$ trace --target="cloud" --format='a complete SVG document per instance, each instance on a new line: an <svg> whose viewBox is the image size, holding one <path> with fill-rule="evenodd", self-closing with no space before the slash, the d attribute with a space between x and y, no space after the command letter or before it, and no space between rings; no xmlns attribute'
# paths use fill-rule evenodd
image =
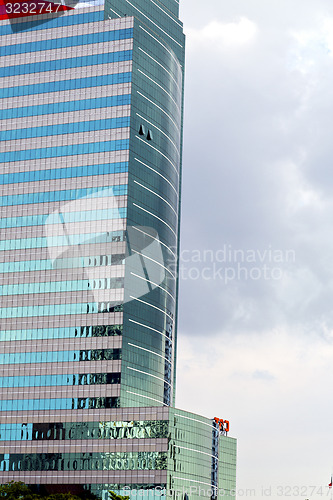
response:
<svg viewBox="0 0 333 500"><path fill-rule="evenodd" d="M212 51L241 47L250 43L255 39L258 28L254 22L244 17L242 17L236 22L223 23L215 20L210 22L200 29L188 29L186 33L188 41L188 46L189 50L194 49L199 45L207 47Z"/></svg>
<svg viewBox="0 0 333 500"><path fill-rule="evenodd" d="M193 6L193 0L183 0L188 43L185 100L184 149L181 240L183 250L210 251L214 256L226 246L234 249L262 251L269 249L294 252L295 257L277 264L283 275L278 279L252 278L242 270L238 277L236 260L184 263L200 270L198 279L180 279L178 374L178 405L206 415L231 419L231 434L239 437L238 486L257 488L255 498L262 498L261 485L275 485L268 497L274 500L280 497L276 488L280 484L295 486L313 484L323 487L323 496L330 475L331 423L333 409L330 396L333 373L333 242L332 231L333 211L332 126L333 104L333 29L332 4L327 0L306 0L263 2L241 0L231 3L212 0ZM208 266L212 270L214 264L224 267L229 266L237 273L227 284L218 274L207 280L201 272ZM253 263L240 263L248 273L255 267L276 265L267 259L263 262L258 259ZM234 35L240 28L242 19L252 22L246 36ZM303 496L314 500L322 497L308 490Z"/></svg>
<svg viewBox="0 0 333 500"><path fill-rule="evenodd" d="M194 264L201 274L197 279L180 279L180 325L185 333L199 336L204 328L210 336L218 331L240 333L244 331L265 333L271 327L290 327L291 331L306 335L311 330L326 338L333 325L332 303L333 277L331 225L333 218L333 195L331 120L333 109L333 66L329 47L331 19L309 14L305 20L290 17L285 24L273 23L273 17L262 19L262 12L244 8L245 15L234 16L238 21L205 20L204 26L190 29L185 98L185 127L182 211L182 244L184 250L210 250L215 254L228 245L236 249L263 251L270 246L280 251L293 250L296 256L293 262L285 262L280 264L281 279L266 279L261 267L261 279L255 279L255 268L251 275L238 273L236 262L230 264L237 277L227 283L216 274L211 280L204 279L203 272L206 263ZM243 45L231 46L238 51L226 50L228 33L237 33L242 28L252 36L229 38L249 41ZM311 67L313 38L317 40L321 56L314 58L317 71L301 69ZM304 60L300 67L290 62L302 56ZM193 315L193 307L201 311L201 315ZM231 8L225 17L231 19Z"/></svg>
<svg viewBox="0 0 333 500"><path fill-rule="evenodd" d="M262 498L261 486L273 486L272 499L279 498L276 488L280 485L310 485L325 486L331 462L331 414L332 408L330 397L333 372L332 358L333 346L313 336L306 338L297 337L291 338L287 330L273 330L265 336L244 334L240 337L227 336L223 338L217 334L210 342L203 342L202 338L193 339L181 337L179 341L177 403L193 411L230 420L230 435L238 438L238 489L254 487L257 492L254 498Z"/></svg>
<svg viewBox="0 0 333 500"><path fill-rule="evenodd" d="M301 64L297 67L302 71L306 72L307 69L311 71L313 69L321 63L323 57L327 56L332 57L333 55L333 36L332 32L333 28L333 18L327 17L322 18L310 29L305 29L291 30L290 35L296 41L295 56L298 52L298 59ZM305 63L302 69L302 62Z"/></svg>

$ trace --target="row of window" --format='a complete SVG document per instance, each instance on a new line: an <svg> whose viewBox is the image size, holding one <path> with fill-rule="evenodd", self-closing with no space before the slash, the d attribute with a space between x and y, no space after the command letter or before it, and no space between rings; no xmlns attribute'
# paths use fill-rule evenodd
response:
<svg viewBox="0 0 333 500"><path fill-rule="evenodd" d="M115 254L111 255L104 255L84 257L80 258L80 264L74 267L79 267L83 268L88 267L95 267L102 266L119 265L124 264L125 254ZM70 267L68 262L71 261L72 267L76 259L60 259L64 262L57 261L57 269L62 267L66 268Z"/></svg>
<svg viewBox="0 0 333 500"><path fill-rule="evenodd" d="M3 109L1 112L0 120L7 119L13 119L50 114L71 112L117 106L129 105L131 101L131 97L130 94L125 94L121 95L117 95L95 98L84 99L80 100L61 102L54 102L47 104L43 104L13 108Z"/></svg>
<svg viewBox="0 0 333 500"><path fill-rule="evenodd" d="M124 231L112 231L114 232L96 233L69 234L61 236L61 235L53 237L40 237L16 239L0 240L0 250L4 251L7 250L23 250L35 248L42 249L40 248L61 247L67 247L70 245L76 246L76 245L118 242L124 241Z"/></svg>
<svg viewBox="0 0 333 500"><path fill-rule="evenodd" d="M82 269L92 267L120 265L124 264L125 254L114 254L112 255L106 255L83 257L63 258L59 258L54 261L46 259L42 260L16 261L6 262L0 263L0 273L25 272L43 271L47 270L62 269L72 269L77 268Z"/></svg>
<svg viewBox="0 0 333 500"><path fill-rule="evenodd" d="M28 150L12 151L0 153L0 162L8 162L28 160L66 156L100 153L114 151L129 150L129 139L123 139L121 140L114 140L102 142L96 142L77 144L73 144L62 146L58 146L43 148L36 148Z"/></svg>
<svg viewBox="0 0 333 500"><path fill-rule="evenodd" d="M96 385L115 384L119 384L121 379L121 373L90 373L86 374L56 374L44 375L22 376L0 377L0 388L38 387L59 386L73 386Z"/></svg>
<svg viewBox="0 0 333 500"><path fill-rule="evenodd" d="M89 349L85 350L61 351L30 352L22 352L0 353L0 364L20 364L43 363L51 363L55 362L59 363L63 362L102 361L120 360L122 356L121 349Z"/></svg>
<svg viewBox="0 0 333 500"><path fill-rule="evenodd" d="M56 212L52 214L44 214L14 217L4 218L0 219L0 229L24 227L32 226L64 224L85 222L92 221L110 220L126 218L127 209L124 206L119 208L115 208L95 210L87 210L74 212ZM127 187L125 186L124 192ZM13 205L16 205L14 201Z"/></svg>
<svg viewBox="0 0 333 500"><path fill-rule="evenodd" d="M106 130L129 127L130 123L130 117L125 116L123 117L110 118L77 122L64 123L19 129L14 129L0 132L0 139L3 141L24 139L40 137L46 137L50 136L86 132L91 132L101 130Z"/></svg>
<svg viewBox="0 0 333 500"><path fill-rule="evenodd" d="M113 483L113 484L108 483L108 484L102 483L104 484L88 484L82 485L85 491L93 492L97 497L103 500L109 500L109 491L112 490L118 495L125 496L129 496L135 498L140 498L140 500L166 500L166 484L130 483L130 485L126 484ZM174 500L177 500L174 495Z"/></svg>
<svg viewBox="0 0 333 500"><path fill-rule="evenodd" d="M69 201L78 200L84 198L94 199L98 198L118 196L127 194L127 184L118 185L94 187L64 190L35 192L0 196L0 206L10 206L14 205L43 203L63 201ZM65 218L66 214L64 211L63 215Z"/></svg>
<svg viewBox="0 0 333 500"><path fill-rule="evenodd" d="M120 404L118 397L89 397L85 398L73 398L43 399L32 399L0 400L0 411L37 411L46 410L44 411L52 410L97 409L114 408L118 408Z"/></svg>
<svg viewBox="0 0 333 500"><path fill-rule="evenodd" d="M42 260L14 261L0 263L0 273L25 272L43 271L57 269L69 269L80 268L80 269L93 267L119 265L124 264L125 254L114 254L112 255L104 255L84 257L77 257L59 258L54 261L46 259Z"/></svg>
<svg viewBox="0 0 333 500"><path fill-rule="evenodd" d="M2 330L0 333L0 341L31 340L36 340L76 338L88 338L101 337L122 336L123 325L95 325L93 326L83 326L78 328L74 327L55 328L8 330Z"/></svg>
<svg viewBox="0 0 333 500"><path fill-rule="evenodd" d="M1 318L18 318L52 316L64 315L96 313L106 313L123 312L123 305L118 302L99 302L97 303L88 303L60 304L39 305L16 307L1 308Z"/></svg>
<svg viewBox="0 0 333 500"><path fill-rule="evenodd" d="M71 454L67 453L43 454L7 454L0 456L0 471L73 471L96 470L165 470L167 467L167 452L152 452L125 452L103 453L91 453Z"/></svg>
<svg viewBox="0 0 333 500"><path fill-rule="evenodd" d="M91 12L88 17L85 13L67 17L63 16L52 19L48 19L47 27L48 29L57 27L62 28L68 26L76 25L84 23L96 22L104 20L104 11ZM15 25L15 32L22 30L27 31L33 31L41 29L45 29L45 25L39 19L30 21L18 24ZM13 35L13 29L11 25L0 25L0 36L5 35Z"/></svg>
<svg viewBox="0 0 333 500"><path fill-rule="evenodd" d="M73 47L83 45L95 44L104 42L128 39L133 37L133 28L129 28L125 29L121 29L109 31L72 36L61 38L51 38L44 40L12 45L8 45L3 48L3 53L0 47L0 55L11 55L23 53L43 51L68 47Z"/></svg>
<svg viewBox="0 0 333 500"><path fill-rule="evenodd" d="M0 424L0 440L13 441L54 440L111 439L159 439L168 437L168 421L162 420L142 420L140 421L120 421L98 422L32 423L19 424L19 423Z"/></svg>
<svg viewBox="0 0 333 500"><path fill-rule="evenodd" d="M149 84L151 88L151 83L152 83L162 90L166 93L169 98L167 101L169 106L172 111L173 118L179 123L181 115L181 106L182 96L181 89L177 86L173 85L169 77L167 81L162 77L158 79L160 83L155 80L156 76L156 70L152 72L152 68L147 69L151 76L145 73L140 69L138 70L141 76L139 86L144 89L147 85L146 81L149 80ZM153 87L150 90L150 94L156 96L157 100L161 102L165 101L164 95L161 101L161 94L159 90Z"/></svg>
<svg viewBox="0 0 333 500"><path fill-rule="evenodd" d="M0 77L6 77L29 74L33 74L50 71L56 71L88 66L115 63L126 61L130 61L132 58L132 50L127 50L125 51L111 52L107 53L88 55L71 58L65 58L46 61L36 62L28 64L23 64L12 66L8 66L0 69Z"/></svg>
<svg viewBox="0 0 333 500"><path fill-rule="evenodd" d="M117 336L122 335L123 325L96 325L92 326L83 326L79 328L75 328L74 337L100 337Z"/></svg>
<svg viewBox="0 0 333 500"><path fill-rule="evenodd" d="M80 78L65 80L41 83L4 88L2 89L1 98L7 98L46 93L73 90L77 90L85 88L127 83L131 83L132 73L130 72L126 72L124 73L119 73Z"/></svg>
<svg viewBox="0 0 333 500"><path fill-rule="evenodd" d="M75 167L69 167L43 170L19 172L13 172L0 175L0 185L36 181L45 181L50 180L82 177L100 175L124 173L128 172L128 162L116 162L114 163L103 164Z"/></svg>
<svg viewBox="0 0 333 500"><path fill-rule="evenodd" d="M89 289L114 289L123 288L124 286L124 279L123 277L119 277L117 278L104 278L100 279L90 280L88 286Z"/></svg>
<svg viewBox="0 0 333 500"><path fill-rule="evenodd" d="M94 289L119 289L124 287L124 277L117 277L115 278L107 278L91 280L77 280L55 281L24 283L19 283L4 285L0 285L0 294L3 296L30 294L49 293L79 291L86 291Z"/></svg>

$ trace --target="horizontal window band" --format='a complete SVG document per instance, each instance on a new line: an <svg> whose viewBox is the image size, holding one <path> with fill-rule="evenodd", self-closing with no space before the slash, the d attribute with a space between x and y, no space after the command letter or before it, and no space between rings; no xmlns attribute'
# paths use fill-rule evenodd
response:
<svg viewBox="0 0 333 500"><path fill-rule="evenodd" d="M170 180L166 178L166 177L156 170L139 159L135 157L134 160L136 161L150 170L160 177L169 184L169 186L173 189L178 199L179 195L178 191L176 188L171 182ZM1 175L0 177L0 185L1 183Z"/></svg>
<svg viewBox="0 0 333 500"><path fill-rule="evenodd" d="M18 261L0 262L0 273L13 273L43 271L49 271L63 269L88 269L93 267L122 265L125 258L125 254L113 254L109 255L97 255L74 257L57 258L55 261L48 259ZM0 334L0 341L1 339L1 332Z"/></svg>
<svg viewBox="0 0 333 500"><path fill-rule="evenodd" d="M156 64L160 67L166 72L167 72L178 88L180 92L182 91L179 83L175 78L176 74L174 72L174 75L162 64L151 56L151 55L146 52L140 47L139 46L139 50L142 52L150 59Z"/></svg>
<svg viewBox="0 0 333 500"><path fill-rule="evenodd" d="M158 220L167 226L177 239L177 235L176 233L170 225L162 219L156 215L140 206L134 203L133 202L133 206L134 206L139 209L150 215Z"/></svg>
<svg viewBox="0 0 333 500"><path fill-rule="evenodd" d="M151 32L146 30L142 25L140 25L140 29L146 33L147 35L153 39L170 55L172 59L180 69L181 67L181 66L178 59L173 51L171 51L169 47L164 40L159 39L154 36L153 36Z"/></svg>
<svg viewBox="0 0 333 500"><path fill-rule="evenodd" d="M5 67L0 70L0 77L9 77L21 75L34 74L50 71L66 70L67 69L97 65L114 63L132 60L132 50L128 50L126 51L121 51L89 55L78 57L45 61L38 62Z"/></svg>
<svg viewBox="0 0 333 500"><path fill-rule="evenodd" d="M36 84L25 85L3 88L2 91L1 98L19 97L20 96L37 94L55 92L69 90L77 90L85 88L95 87L107 85L126 83L131 83L132 72L127 72L125 73L119 73L81 78Z"/></svg>
<svg viewBox="0 0 333 500"><path fill-rule="evenodd" d="M0 441L31 441L70 440L115 439L159 439L168 437L168 421L164 420L136 420L134 421L111 421L89 422L52 422L39 424L35 422L33 423L6 423L0 424Z"/></svg>
<svg viewBox="0 0 333 500"><path fill-rule="evenodd" d="M117 163L112 163L73 167L66 167L62 168L32 171L14 172L0 175L0 185L27 182L36 182L60 179L82 177L100 175L104 175L120 173L128 173L128 162L115 162Z"/></svg>
<svg viewBox="0 0 333 500"><path fill-rule="evenodd" d="M150 0L157 8L163 12L163 14L167 16L168 17L181 28L182 28L183 25L182 24L175 15L175 14L170 15L169 13L160 6L157 4L152 0Z"/></svg>
<svg viewBox="0 0 333 500"><path fill-rule="evenodd" d="M152 105L156 107L165 114L168 118L173 124L177 130L180 135L180 128L171 116L170 114L169 114L161 107L156 103L143 94L138 90L137 89L137 93L142 97L152 104Z"/></svg>
<svg viewBox="0 0 333 500"><path fill-rule="evenodd" d="M60 351L30 352L20 352L0 354L0 365L7 364L20 364L43 363L51 363L91 361L102 361L121 360L121 349L88 349L86 350Z"/></svg>
<svg viewBox="0 0 333 500"><path fill-rule="evenodd" d="M178 162L177 161L177 166L171 161L169 157L164 154L161 150L153 146L148 142L143 140L142 138L137 135L135 137L138 139L147 146L149 147L165 158L173 168L175 171L177 175L178 178L179 176L179 170L180 166Z"/></svg>
<svg viewBox="0 0 333 500"><path fill-rule="evenodd" d="M85 211L81 210L76 212L67 212L67 211L51 214L43 214L19 217L5 218L0 219L0 229L26 227L50 225L65 224L106 220L121 219L125 218L127 211L125 207L119 207L121 208L116 208L96 210L89 210Z"/></svg>
<svg viewBox="0 0 333 500"><path fill-rule="evenodd" d="M168 205L177 217L177 213L174 207L163 197L159 194L153 190L135 180L134 179L134 183L141 187L147 191L151 193L160 199ZM178 205L176 205L176 208L178 208Z"/></svg>
<svg viewBox="0 0 333 500"><path fill-rule="evenodd" d="M59 328L24 329L20 330L2 330L0 333L0 341L14 341L35 340L56 339L79 338L112 337L110 336L122 336L123 325L95 325L93 326L67 327Z"/></svg>
<svg viewBox="0 0 333 500"><path fill-rule="evenodd" d="M89 120L81 122L73 122L60 124L48 125L18 129L14 129L0 132L0 141L7 141L25 139L41 137L45 137L84 132L91 132L101 130L105 130L129 127L130 125L130 117L126 116L120 117L95 120Z"/></svg>
<svg viewBox="0 0 333 500"><path fill-rule="evenodd" d="M79 291L90 291L106 289L109 290L124 288L124 278L120 277L116 277L114 278L91 279L79 280L53 281L26 283L19 283L4 285L0 285L0 292L3 296L48 293ZM96 280L98 285L101 284L101 288L96 286Z"/></svg>
<svg viewBox="0 0 333 500"><path fill-rule="evenodd" d="M109 483L111 482L100 484L93 484L93 480L90 480L90 484L86 485L97 493L99 498L107 499L108 491L111 489L120 495L126 496L128 492L128 483ZM143 498L147 498L147 493L151 490L159 491L158 496L161 500L166 499L166 483L154 482L148 483L146 479L146 482L142 483L130 483L130 489L133 491L140 490L140 495L143 495ZM144 493L141 492L144 491Z"/></svg>
<svg viewBox="0 0 333 500"><path fill-rule="evenodd" d="M143 257L143 258L155 263L156 264L161 267L166 271L167 271L172 278L173 279L175 280L176 279L176 275L172 273L169 268L165 266L161 263L142 253L135 250L133 250L133 252ZM1 268L1 262L0 264L0 270Z"/></svg>
<svg viewBox="0 0 333 500"><path fill-rule="evenodd" d="M158 284L144 277L131 272L130 274L135 277L144 281L152 285L157 288L159 288L162 292L166 293L175 303L175 297L169 292L164 288Z"/></svg>
<svg viewBox="0 0 333 500"><path fill-rule="evenodd" d="M159 311L166 316L173 322L173 318L167 311L160 308L150 303L136 297L132 296L130 296L130 298L148 306L149 307L154 308L154 309Z"/></svg>
<svg viewBox="0 0 333 500"><path fill-rule="evenodd" d="M110 41L123 40L133 38L133 28L129 28L117 30L107 31L97 33L87 34L72 36L61 38L50 38L46 40L10 45L6 45L4 48L4 53L2 54L0 49L0 55L7 55L5 56L24 53L22 54L28 53L62 48L93 44Z"/></svg>
<svg viewBox="0 0 333 500"><path fill-rule="evenodd" d="M83 198L91 200L92 199L97 200L100 198L127 195L127 184L122 184L124 185L105 186L90 188L72 189L68 190L54 191L36 192L12 195L8 195L0 196L0 206L11 206L31 204L70 201L77 201ZM19 222L22 217L16 217L15 219ZM48 217L42 215L38 217ZM20 225L19 223L15 225Z"/></svg>
<svg viewBox="0 0 333 500"><path fill-rule="evenodd" d="M31 317L54 316L61 316L77 314L123 312L123 305L118 303L110 303L104 302L98 303L95 302L91 303L58 304L38 306L39 305L16 307L0 308L0 314L3 319L8 318L24 318Z"/></svg>
<svg viewBox="0 0 333 500"><path fill-rule="evenodd" d="M165 92L172 101L176 107L178 112L178 116L180 115L181 111L181 103L177 103L173 96L161 85L157 82L142 71L139 69L137 70L146 78L157 86L164 92ZM180 96L178 92L177 94L178 98ZM175 109L175 113L176 115L176 111Z"/></svg>
<svg viewBox="0 0 333 500"><path fill-rule="evenodd" d="M134 394L132 395L138 396L142 398L157 402L158 403L162 405L167 406L163 401L159 400L156 399L142 394L127 390L126 392L129 394ZM136 397L135 399L137 400Z"/></svg>
<svg viewBox="0 0 333 500"><path fill-rule="evenodd" d="M219 459L210 453L203 452L203 451L191 448L184 447L179 445L176 446L180 449L181 449L198 453L211 457L216 458L218 461Z"/></svg>
<svg viewBox="0 0 333 500"><path fill-rule="evenodd" d="M125 240L123 231L114 231L112 232L100 233L68 234L63 236L49 237L40 237L16 239L0 240L0 251L12 250L24 250L34 248L64 247L88 244L87 245L103 243L121 242Z"/></svg>
<svg viewBox="0 0 333 500"><path fill-rule="evenodd" d="M97 397L95 398L69 398L47 399L37 399L15 400L4 400L0 401L0 411L28 411L51 410L84 409L115 408L119 407L119 397ZM0 461L0 470L7 470L4 467L4 461Z"/></svg>
<svg viewBox="0 0 333 500"><path fill-rule="evenodd" d="M74 16L62 16L51 19L47 21L47 29L56 28L62 28L68 26L83 24L92 22L103 21L104 19L104 10L96 12L91 12L88 17L86 13L81 14L77 14ZM16 30L32 31L45 29L45 24L38 20L34 20L16 24L15 25ZM12 35L13 31L11 25L4 25L0 27L0 36L5 35Z"/></svg>
<svg viewBox="0 0 333 500"><path fill-rule="evenodd" d="M137 227L133 226L133 229L156 241L159 241L157 242L165 247L163 248L166 248L168 252L172 254L174 258L177 258L176 254L175 254L171 248L158 238L155 238L151 235L144 231L143 231Z"/></svg>
<svg viewBox="0 0 333 500"><path fill-rule="evenodd" d="M122 140L117 140L93 143L74 144L63 146L57 146L45 148L6 152L0 153L0 162L8 162L39 159L57 157L99 153L104 152L127 150L129 149L129 139L120 139Z"/></svg>
<svg viewBox="0 0 333 500"><path fill-rule="evenodd" d="M55 471L83 471L92 470L96 471L131 470L166 470L168 462L168 453L157 451L144 451L132 452L74 453L57 453L29 454L5 454L0 462L0 471ZM61 401L61 409L100 408L112 408L117 407L116 402L119 398L77 398L75 399L50 400L54 406L54 401ZM29 400L37 403L37 409L44 409L44 402L47 400ZM89 405L94 400L96 406ZM25 408L18 408L18 410L25 410ZM82 406L76 406L81 402ZM58 409L58 407L54 408L49 409Z"/></svg>
<svg viewBox="0 0 333 500"><path fill-rule="evenodd" d="M121 379L121 374L117 372L115 373L97 373L75 374L56 374L42 375L8 376L1 377L0 382L0 388L13 388L36 387L68 386L70 387L77 386L96 385L115 384L119 384Z"/></svg>
<svg viewBox="0 0 333 500"><path fill-rule="evenodd" d="M161 358L168 363L171 363L171 361L165 357L165 356L148 349L144 348L141 346L136 345L129 342L128 341L128 345L129 345L138 349L148 352L157 356Z"/></svg>
<svg viewBox="0 0 333 500"><path fill-rule="evenodd" d="M127 369L153 378L160 380L161 382L166 383L169 385L170 385L166 380L162 378L147 372L133 368L134 367L127 366Z"/></svg>
<svg viewBox="0 0 333 500"><path fill-rule="evenodd" d="M151 331L153 331L161 335L170 340L171 344L172 343L172 339L171 341L168 336L164 333L152 327L138 322L130 318L129 317L129 322L131 322L142 327ZM130 343L129 345L131 345Z"/></svg>
<svg viewBox="0 0 333 500"><path fill-rule="evenodd" d="M120 95L108 96L104 97L84 99L80 100L62 102L58 102L47 104L42 104L31 106L27 106L15 108L10 108L1 110L0 120L7 119L14 119L26 117L32 117L49 114L53 114L71 112L109 107L129 105L131 101L131 97L130 94L122 94Z"/></svg>

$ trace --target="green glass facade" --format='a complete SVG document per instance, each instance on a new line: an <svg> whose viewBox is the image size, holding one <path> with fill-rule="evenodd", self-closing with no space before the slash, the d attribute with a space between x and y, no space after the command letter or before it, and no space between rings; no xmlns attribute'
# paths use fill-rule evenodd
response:
<svg viewBox="0 0 333 500"><path fill-rule="evenodd" d="M0 177L1 234L0 247L0 482L19 480L49 491L92 491L107 500L109 489L149 498L194 498L218 495L218 489L231 495L235 485L236 441L221 434L215 421L174 408L178 279L177 274L179 235L185 41L177 0L111 0L72 4L9 2L0 7L1 106Z"/></svg>
<svg viewBox="0 0 333 500"><path fill-rule="evenodd" d="M219 477L218 481L222 491L219 492L219 497L222 496L228 500L235 498L236 484L236 464L237 448L237 444L236 440L227 436L220 436L219 441L219 464L218 471Z"/></svg>
<svg viewBox="0 0 333 500"><path fill-rule="evenodd" d="M184 62L184 48L185 42L181 23L178 18L178 10L174 1L161 3L142 1L112 1L105 2L106 17L135 16L134 31L134 46L138 49L133 51L131 122L131 138L129 157L128 200L127 223L134 227L139 226L153 228L161 241L159 265L164 264L165 269L161 268L163 281L146 296L148 300L126 300L124 307L124 331L123 358L121 400L127 406L143 406L161 404L169 405L175 400L173 390L176 358L177 272L175 265L178 255L182 132ZM125 271L125 289L130 299L132 290L137 288L136 278L129 265ZM154 275L160 274L157 269L152 271ZM163 333L157 337L156 331ZM148 375L142 371L150 373L153 377ZM133 345L144 347L139 349Z"/></svg>
<svg viewBox="0 0 333 500"><path fill-rule="evenodd" d="M236 473L236 440L225 435L218 435L219 446L218 453L218 482L212 486L212 433L215 429L214 423L209 419L172 407L163 408L121 409L109 411L109 418L124 418L128 415L147 416L156 418L147 420L112 420L108 421L28 423L5 423L0 426L0 442L7 442L7 452L0 455L0 471L4 473L9 472L18 477L38 471L46 476L48 472L67 474L76 471L76 476L81 478L81 486L106 500L109 488L122 495L139 496L154 498L184 498L185 493L194 500L204 497L214 498L221 497L230 499L235 497ZM84 483L83 478L92 477L96 474L115 479L121 472L123 476L123 482ZM36 452L7 453L13 444L19 441L29 447ZM159 482L143 482L147 475L145 471L154 471L154 478L159 477ZM67 442L72 447L72 451L63 451ZM94 443L104 451L93 452ZM132 481L135 476L131 471L136 471L136 475L142 481ZM63 444L63 449L59 449L59 442ZM75 482L70 486L75 488Z"/></svg>

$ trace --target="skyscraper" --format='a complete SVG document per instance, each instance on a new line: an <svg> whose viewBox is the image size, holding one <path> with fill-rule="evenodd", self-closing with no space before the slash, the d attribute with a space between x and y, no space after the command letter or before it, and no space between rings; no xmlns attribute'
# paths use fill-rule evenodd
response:
<svg viewBox="0 0 333 500"><path fill-rule="evenodd" d="M21 480L53 491L86 489L106 498L109 488L120 492L129 487L132 497L139 489L148 497L190 494L191 498L202 496L197 487L211 488L213 499L218 488L230 492L235 486L235 441L223 435L227 429L219 422L174 409L177 306L177 269L181 168L184 65L184 38L177 0L108 0L102 2L77 2L69 5L28 1L4 3L0 11L1 61L1 205L2 209L0 254L1 290L1 335L0 480Z"/></svg>

